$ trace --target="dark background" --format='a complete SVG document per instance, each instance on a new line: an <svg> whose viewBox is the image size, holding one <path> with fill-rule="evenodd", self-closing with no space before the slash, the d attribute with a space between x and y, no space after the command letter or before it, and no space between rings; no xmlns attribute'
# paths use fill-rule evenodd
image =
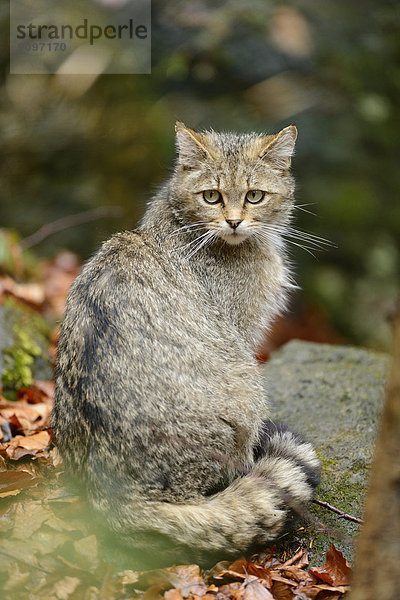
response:
<svg viewBox="0 0 400 600"><path fill-rule="evenodd" d="M17 231L22 239L50 221L101 206L120 207L121 212L108 210L106 217L67 229L36 244L33 249L39 256L51 256L66 247L87 258L103 240L116 230L134 228L155 188L167 177L174 158L174 122L177 117L193 128L211 127L224 130L273 132L294 121L300 129L294 169L298 182L297 203L316 215L297 210L297 226L334 241L338 246L312 256L295 246L291 251L297 267L297 280L303 289L293 300L291 319L280 323L277 338L297 336L328 341L345 341L387 350L391 332L386 316L396 293L399 266L400 190L399 148L400 126L397 115L400 87L399 3L379 0L344 2L339 0L283 2L225 0L221 2L203 1L153 0L152 75L99 75L90 81L81 76L9 75L8 36L9 19L7 2L0 5L0 37L2 78L0 84L0 226Z"/></svg>

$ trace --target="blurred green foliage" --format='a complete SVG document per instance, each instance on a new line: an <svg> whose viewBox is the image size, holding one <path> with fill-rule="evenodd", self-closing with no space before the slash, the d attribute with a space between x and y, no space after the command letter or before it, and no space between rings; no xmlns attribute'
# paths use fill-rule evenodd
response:
<svg viewBox="0 0 400 600"><path fill-rule="evenodd" d="M335 326L348 340L381 348L389 347L390 331L384 317L398 285L400 217L398 160L400 124L397 114L400 88L399 33L400 12L396 1L370 0L350 2L300 0L296 2L223 0L217 3L207 0L153 0L152 75L101 76L87 82L84 76L9 76L7 39L8 15L6 3L0 4L2 77L0 99L0 130L1 224L28 236L45 223L98 206L122 206L124 215L70 228L42 242L35 250L47 255L64 246L80 252L85 259L114 230L134 227L155 187L164 180L174 157L173 127L176 116L192 127L273 132L295 120L300 133L294 168L298 181L298 202L297 225L335 242L339 246L317 254L316 259L299 249L293 248L298 280L304 291L297 299L297 311L304 306L323 305Z"/></svg>

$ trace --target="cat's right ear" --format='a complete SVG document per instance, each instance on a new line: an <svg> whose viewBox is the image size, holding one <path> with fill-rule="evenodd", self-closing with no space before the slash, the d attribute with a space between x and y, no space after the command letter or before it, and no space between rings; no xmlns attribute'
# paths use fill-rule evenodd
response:
<svg viewBox="0 0 400 600"><path fill-rule="evenodd" d="M297 129L295 125L291 125L286 127L276 134L271 136L267 136L266 142L260 155L261 158L267 161L273 166L280 170L286 170L290 168L292 158L297 137Z"/></svg>
<svg viewBox="0 0 400 600"><path fill-rule="evenodd" d="M181 121L177 120L175 126L177 148L179 157L178 162L184 166L189 167L194 167L207 158L211 157L210 153L205 144L204 136L201 134L192 130L184 125Z"/></svg>

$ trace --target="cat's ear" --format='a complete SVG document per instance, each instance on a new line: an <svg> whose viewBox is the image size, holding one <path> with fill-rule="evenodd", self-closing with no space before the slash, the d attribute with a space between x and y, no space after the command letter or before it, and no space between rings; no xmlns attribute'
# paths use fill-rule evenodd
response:
<svg viewBox="0 0 400 600"><path fill-rule="evenodd" d="M295 125L290 125L273 136L269 136L259 156L263 159L271 163L271 165L279 169L286 170L290 168L291 162L291 157L293 156L295 144L297 137L297 129Z"/></svg>
<svg viewBox="0 0 400 600"><path fill-rule="evenodd" d="M211 157L210 153L206 146L205 140L203 135L188 128L182 122L177 120L175 126L177 148L179 156L179 162L184 165L190 167L195 166L198 162Z"/></svg>

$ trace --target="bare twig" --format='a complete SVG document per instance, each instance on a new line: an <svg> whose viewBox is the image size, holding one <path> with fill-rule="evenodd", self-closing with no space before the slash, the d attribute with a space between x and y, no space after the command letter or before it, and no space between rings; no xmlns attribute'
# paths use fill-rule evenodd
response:
<svg viewBox="0 0 400 600"><path fill-rule="evenodd" d="M335 513L341 518L360 524L364 524L363 520L346 513L324 501L321 501L317 499L313 499L312 502Z"/></svg>
<svg viewBox="0 0 400 600"><path fill-rule="evenodd" d="M31 235L21 240L20 244L24 249L29 248L39 243L48 237L65 229L102 218L109 216L119 216L122 212L121 207L117 206L102 206L75 214L64 217L44 225Z"/></svg>

